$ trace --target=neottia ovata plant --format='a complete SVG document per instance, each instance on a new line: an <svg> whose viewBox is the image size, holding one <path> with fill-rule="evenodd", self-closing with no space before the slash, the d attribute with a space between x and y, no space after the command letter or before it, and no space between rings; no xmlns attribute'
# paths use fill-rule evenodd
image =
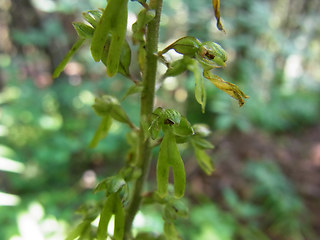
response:
<svg viewBox="0 0 320 240"><path fill-rule="evenodd" d="M131 147L128 151L130 156L124 167L116 174L101 181L94 191L105 191L105 199L90 208L82 207L83 221L68 235L67 239L96 239L101 240L109 237L116 240L127 239L180 239L174 224L175 218L187 216L187 207L181 199L184 195L186 182L184 163L180 155L178 144L189 143L192 147L199 165L206 174L211 174L214 169L210 158L204 150L213 148L212 144L204 138L208 137L209 130L201 124L192 124L176 110L154 106L154 101L156 90L156 80L160 84L165 78L178 75L186 71L190 71L194 74L195 86L195 99L201 106L202 112L205 113L206 93L203 80L208 79L215 86L237 100L241 107L244 103L244 98L248 97L235 85L225 81L211 72L212 69L224 67L227 60L226 52L219 44L209 41L203 42L192 36L186 36L177 40L161 51L158 51L158 43L159 25L161 16L162 0L108 0L105 9L98 9L84 12L83 17L86 22L74 22L73 25L79 38L53 73L53 77L57 78L76 51L86 42L90 42L91 55L96 62L101 61L106 67L106 76L110 78L119 73L133 82L125 97L135 93L140 93L140 126L135 126L121 106L120 101L113 96L107 95L97 97L93 106L93 111L102 119L89 146L94 148L100 141L106 137L114 120L129 126L131 130L127 135L127 141ZM162 235L156 236L151 233L140 233L132 235L132 223L142 203L163 205L164 230ZM151 150L160 144L156 170L157 188L143 192L151 158ZM130 41L127 35L128 4L141 4L141 10L137 15L137 20L132 26L132 35ZM137 61L140 67L141 79L134 79L130 73L131 51L133 45L137 45ZM212 0L218 29L224 31L223 27L220 21L219 0ZM173 50L182 55L180 59L172 62L167 60L165 55L169 50ZM160 61L168 67L161 79L156 79L157 65ZM114 230L112 236L108 235L108 226L112 216L114 216ZM168 183L170 168L173 175L173 187ZM99 216L99 224L95 227L91 224ZM110 80L116 81L116 77Z"/></svg>

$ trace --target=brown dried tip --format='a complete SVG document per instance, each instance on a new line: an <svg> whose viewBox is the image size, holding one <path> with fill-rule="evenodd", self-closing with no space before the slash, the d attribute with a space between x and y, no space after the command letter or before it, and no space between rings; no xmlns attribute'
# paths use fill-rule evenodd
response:
<svg viewBox="0 0 320 240"><path fill-rule="evenodd" d="M225 31L221 22L220 17L220 0L212 0L212 4L214 9L216 20L217 18L217 28L221 31L225 32Z"/></svg>

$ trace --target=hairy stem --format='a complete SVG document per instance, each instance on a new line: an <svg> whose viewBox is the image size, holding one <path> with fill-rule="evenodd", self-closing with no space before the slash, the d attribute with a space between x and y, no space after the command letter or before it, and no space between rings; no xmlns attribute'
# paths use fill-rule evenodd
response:
<svg viewBox="0 0 320 240"><path fill-rule="evenodd" d="M157 58L159 29L162 5L162 0L154 0L154 7L156 11L155 18L147 25L146 44L146 58L143 79L143 89L140 102L141 107L140 114L140 127L137 160L137 167L141 169L141 175L136 180L134 184L133 193L132 197L127 210L125 228L126 239L130 239L132 223L141 203L142 197L141 195L149 168L151 156L151 149L148 138L145 134L145 127L149 122L149 118L153 111L155 92L155 86L157 66Z"/></svg>

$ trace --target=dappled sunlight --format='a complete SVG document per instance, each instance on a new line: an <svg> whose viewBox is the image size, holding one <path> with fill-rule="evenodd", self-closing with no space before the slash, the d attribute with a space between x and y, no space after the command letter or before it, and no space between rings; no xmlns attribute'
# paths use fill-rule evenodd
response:
<svg viewBox="0 0 320 240"><path fill-rule="evenodd" d="M97 185L97 178L96 173L92 170L86 170L83 174L81 179L81 183L80 183L83 188L92 189Z"/></svg>
<svg viewBox="0 0 320 240"><path fill-rule="evenodd" d="M188 96L188 92L184 89L183 88L179 88L175 91L174 95L176 100L181 103L185 102Z"/></svg>
<svg viewBox="0 0 320 240"><path fill-rule="evenodd" d="M141 211L138 212L133 222L133 235L137 235L138 232L145 231L152 232L156 234L160 234L162 232L163 226L163 221L159 212L156 212L155 209L150 209L146 208L145 210Z"/></svg>
<svg viewBox="0 0 320 240"><path fill-rule="evenodd" d="M163 84L163 87L168 90L171 91L176 89L178 85L178 82L176 77L170 77L166 78Z"/></svg>
<svg viewBox="0 0 320 240"><path fill-rule="evenodd" d="M94 102L94 100L95 96L90 92L86 90L82 91L81 91L78 96L76 96L73 100L73 106L78 109L80 109L84 107L91 106Z"/></svg>
<svg viewBox="0 0 320 240"><path fill-rule="evenodd" d="M232 239L231 236L224 236L221 234L221 230L217 229L216 230L213 224L213 226L206 224L204 226L203 224L201 231L200 231L198 239L201 240L208 240L206 239L215 240L230 240Z"/></svg>
<svg viewBox="0 0 320 240"><path fill-rule="evenodd" d="M84 71L84 69L83 65L80 64L76 62L69 62L66 66L64 71L67 75L72 76L83 75Z"/></svg>
<svg viewBox="0 0 320 240"><path fill-rule="evenodd" d="M79 98L83 104L90 106L94 103L94 101L95 97L92 92L85 90L83 91L81 91L79 95Z"/></svg>
<svg viewBox="0 0 320 240"><path fill-rule="evenodd" d="M286 94L290 94L294 93L295 89L295 85L297 85L297 79L302 76L303 72L302 61L302 56L295 54L291 54L287 59L285 65L284 74L285 72L285 82L283 88L283 89Z"/></svg>
<svg viewBox="0 0 320 240"><path fill-rule="evenodd" d="M40 125L43 129L50 130L59 130L62 125L62 117L60 115L52 116L47 115L43 115L39 120Z"/></svg>
<svg viewBox="0 0 320 240"><path fill-rule="evenodd" d="M24 164L13 160L8 158L2 157L0 155L0 171L4 171L16 173L22 173L25 169L25 168Z"/></svg>
<svg viewBox="0 0 320 240"><path fill-rule="evenodd" d="M11 55L4 54L0 54L0 66L4 68L9 66L10 65L12 60L10 56Z"/></svg>
<svg viewBox="0 0 320 240"><path fill-rule="evenodd" d="M32 4L38 9L45 12L54 12L56 9L56 2L52 0L32 0Z"/></svg>
<svg viewBox="0 0 320 240"><path fill-rule="evenodd" d="M37 202L33 202L28 207L27 211L20 213L17 217L18 226L19 230L19 235L12 236L9 240L59 240L64 239L65 235L66 227L66 223L62 221L58 221L57 219L52 216L46 216L45 211L42 205Z"/></svg>
<svg viewBox="0 0 320 240"><path fill-rule="evenodd" d="M0 192L0 207L3 206L14 206L18 205L21 201L21 198L18 196L11 194Z"/></svg>
<svg viewBox="0 0 320 240"><path fill-rule="evenodd" d="M107 228L108 235L106 240L112 240L112 237L114 233L114 229L115 219L114 215L112 215L108 224L108 230ZM100 219L100 216L99 216L90 224L93 225L91 226L98 227Z"/></svg>
<svg viewBox="0 0 320 240"><path fill-rule="evenodd" d="M7 87L2 90L0 96L0 103L5 104L3 103L9 102L13 100L15 100L21 97L21 89L18 88L20 87L12 86L11 87ZM3 113L1 112L0 112L1 115Z"/></svg>

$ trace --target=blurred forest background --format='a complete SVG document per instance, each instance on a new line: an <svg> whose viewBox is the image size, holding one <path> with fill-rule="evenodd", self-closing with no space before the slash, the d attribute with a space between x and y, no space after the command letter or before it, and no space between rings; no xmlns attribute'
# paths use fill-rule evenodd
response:
<svg viewBox="0 0 320 240"><path fill-rule="evenodd" d="M186 73L182 76L167 79L164 83L164 90L159 91L157 104L176 108L187 116L191 123L200 122L208 124L213 131L210 140L216 147L210 153L213 158L216 170L212 176L207 176L200 170L188 148L182 149L187 172L187 184L186 199L190 208L189 218L178 221L177 225L183 239L198 240L315 240L320 239L320 30L320 0L221 0L222 21L227 33L218 32L210 0L165 0L161 28L161 48L185 35L195 36L202 41L215 41L221 44L228 53L227 67L215 71L223 78L238 85L250 98L242 108L238 107L237 102L207 82L208 101L206 114L201 114L200 106L194 101L192 74ZM88 47L83 47L68 65L60 79L52 80L51 73L77 38L71 23L80 19L83 11L105 6L104 0L0 0L0 240L23 240L62 239L65 234L80 218L73 212L83 203L89 203L100 196L94 195L91 190L99 180L119 170L125 159L125 150L128 145L124 136L128 129L114 123L110 135L95 149L89 149L88 145L99 121L91 108L95 96L102 94L111 94L121 98L131 84L119 75L109 80L105 75L105 67L92 61ZM159 210L145 206L138 215L134 225L136 229L160 231L163 224ZM138 96L132 96L121 103L134 121L138 121ZM137 2L130 2L129 29L141 7ZM149 177L151 186L155 183L153 166ZM133 60L132 74L138 76L136 62ZM160 71L165 69L160 63Z"/></svg>

